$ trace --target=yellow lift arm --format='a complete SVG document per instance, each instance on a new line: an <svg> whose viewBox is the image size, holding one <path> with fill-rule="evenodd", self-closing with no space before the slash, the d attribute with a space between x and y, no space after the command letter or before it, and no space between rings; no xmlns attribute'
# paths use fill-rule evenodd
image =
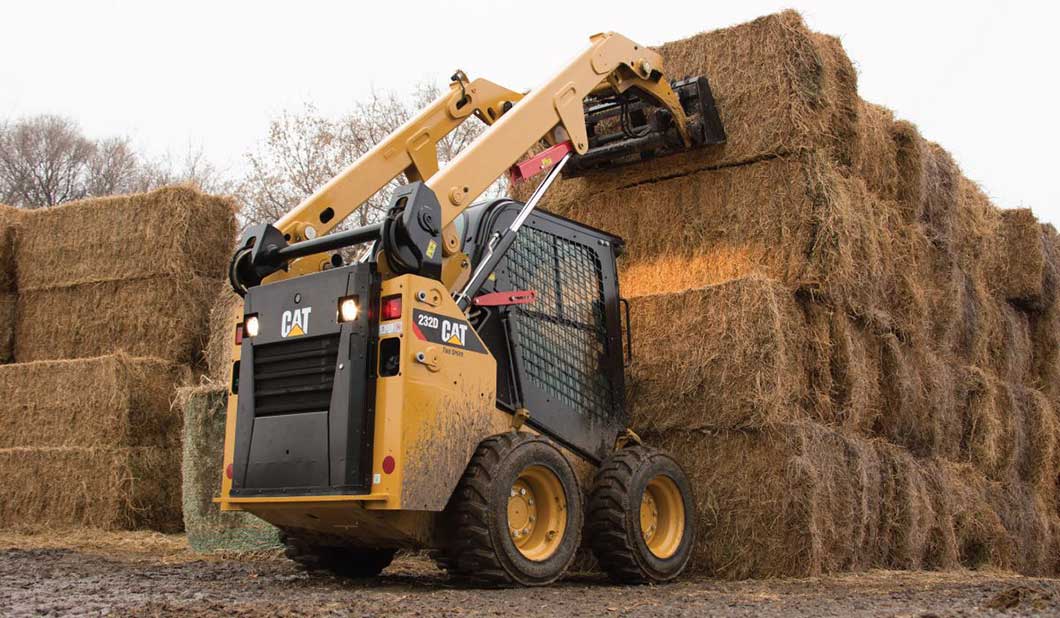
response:
<svg viewBox="0 0 1060 618"><path fill-rule="evenodd" d="M569 140L575 153L584 154L590 146L585 123L584 98L604 90L620 94L635 86L672 115L674 125L686 147L693 145L686 116L679 99L662 72L662 58L658 53L614 32L591 36L591 45L535 91L522 95L483 79L470 80L458 70L448 91L275 224L288 243L308 240L326 234L402 172L409 182L422 181L433 191L440 205L444 263L442 280L451 291L467 278L468 261L459 251L460 243L453 220L523 155L543 139L552 144ZM436 152L437 143L472 115L491 126L444 168L439 169ZM296 258L264 280L271 281L319 271L328 261L320 255Z"/></svg>

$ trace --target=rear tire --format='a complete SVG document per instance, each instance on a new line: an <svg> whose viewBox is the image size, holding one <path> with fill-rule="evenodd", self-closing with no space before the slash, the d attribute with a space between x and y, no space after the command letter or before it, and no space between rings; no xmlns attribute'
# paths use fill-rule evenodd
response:
<svg viewBox="0 0 1060 618"><path fill-rule="evenodd" d="M285 534L283 540L285 547L285 556L309 571L326 571L339 576L349 578L366 578L378 576L393 561L396 549L371 549L325 546L311 544Z"/></svg>
<svg viewBox="0 0 1060 618"><path fill-rule="evenodd" d="M617 451L605 460L599 469L589 501L587 520L587 533L592 550L602 568L612 580L622 583L660 583L672 580L681 574L690 559L696 532L694 504L690 481L674 459L663 451L639 445Z"/></svg>
<svg viewBox="0 0 1060 618"><path fill-rule="evenodd" d="M552 444L532 434L511 432L487 438L477 448L447 507L447 525L453 539L445 551L445 563L450 572L487 584L537 586L552 583L564 573L574 558L579 545L583 522L582 497L574 472L564 455Z"/></svg>

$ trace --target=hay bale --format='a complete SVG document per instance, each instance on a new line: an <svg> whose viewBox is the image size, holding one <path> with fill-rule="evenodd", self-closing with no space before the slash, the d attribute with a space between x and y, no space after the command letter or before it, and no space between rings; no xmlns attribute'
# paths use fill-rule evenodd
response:
<svg viewBox="0 0 1060 618"><path fill-rule="evenodd" d="M0 295L15 292L17 275L15 254L18 229L25 214L23 210L0 204Z"/></svg>
<svg viewBox="0 0 1060 618"><path fill-rule="evenodd" d="M1060 408L1060 303L1057 298L1060 287L1060 237L1052 225L1042 225L1044 266L1043 271L1043 289L1040 306L1037 310L1028 314L1031 341L1030 384L1042 390L1053 403L1055 407Z"/></svg>
<svg viewBox="0 0 1060 618"><path fill-rule="evenodd" d="M879 464L870 443L835 433L813 423L792 423L761 431L692 432L678 429L650 436L652 442L680 455L695 490L699 529L691 567L717 577L727 578L809 576L840 570L866 568L876 561L874 553L877 544L879 503Z"/></svg>
<svg viewBox="0 0 1060 618"><path fill-rule="evenodd" d="M623 291L632 296L700 287L751 275L765 276L806 291L814 297L913 336L926 328L926 297L914 275L918 268L913 248L914 238L900 223L897 205L876 198L862 181L841 175L832 164L813 155L765 161L743 166L706 171L614 191L603 191L574 202L554 205L560 214L616 234L625 239L627 249L619 263Z"/></svg>
<svg viewBox="0 0 1060 618"><path fill-rule="evenodd" d="M212 498L219 493L223 475L223 452L228 390L226 386L203 386L180 389L178 398L184 417L184 429L182 470L183 520L189 544L196 551L247 551L280 548L279 529L248 513L222 512Z"/></svg>
<svg viewBox="0 0 1060 618"><path fill-rule="evenodd" d="M818 149L828 150L830 159L850 163L855 155L851 137L855 134L857 118L856 72L836 39L811 32L795 11L785 11L730 28L707 32L659 46L668 78L708 75L728 138L726 145L671 156L664 159L592 174L588 177L558 181L545 199L547 209L555 202L576 201L601 190L609 190L711 168L729 166Z"/></svg>
<svg viewBox="0 0 1060 618"><path fill-rule="evenodd" d="M988 487L987 498L1006 530L1010 564L1005 565L1021 573L1032 575L1052 575L1056 573L1052 569L1055 558L1050 552L1052 545L1052 536L1051 517L1054 513L1033 488L1021 483L993 483Z"/></svg>
<svg viewBox="0 0 1060 618"><path fill-rule="evenodd" d="M4 499L0 501L0 527L22 529L86 527L108 529L131 529L148 528L165 532L177 532L181 529L179 471L179 449L146 447L131 448L20 447L0 449L0 487L4 487Z"/></svg>
<svg viewBox="0 0 1060 618"><path fill-rule="evenodd" d="M14 338L17 310L17 296L14 294L8 294L0 293L0 364L13 362L14 358Z"/></svg>
<svg viewBox="0 0 1060 618"><path fill-rule="evenodd" d="M1014 564L1010 539L1001 519L995 511L989 499L990 492L996 484L987 481L982 474L969 465L937 460L930 463L929 488L937 517L936 538L952 538L957 563L963 567L976 568L991 566L1006 568ZM951 566L947 548L947 556L937 555L929 560L928 566L939 568Z"/></svg>
<svg viewBox="0 0 1060 618"><path fill-rule="evenodd" d="M877 423L885 410L880 388L881 354L872 334L859 322L840 310L831 314L829 322L830 354L828 361L833 387L830 394L837 420L845 428L862 433L868 433Z"/></svg>
<svg viewBox="0 0 1060 618"><path fill-rule="evenodd" d="M0 401L0 448L77 446L86 447L177 446L180 440L181 412L172 406L175 388L190 377L187 368L154 358L136 358L116 355L82 360L64 360L14 364L0 367L0 391L6 395Z"/></svg>
<svg viewBox="0 0 1060 618"><path fill-rule="evenodd" d="M880 369L879 380L882 411L873 428L875 434L907 449L919 457L945 456L958 452L960 436L960 420L956 404L956 382L952 367L929 349L920 346L904 344L894 334L888 333L878 337L880 348Z"/></svg>
<svg viewBox="0 0 1060 618"><path fill-rule="evenodd" d="M209 319L209 334L206 346L205 355L210 378L225 384L230 383L232 364L232 349L234 345L235 329L242 317L244 302L228 285L222 285L210 310Z"/></svg>
<svg viewBox="0 0 1060 618"><path fill-rule="evenodd" d="M808 394L803 364L805 340L799 310L790 291L774 281L752 277L678 293L636 297L631 300L631 320L634 337L633 364L629 372L632 425L639 430L762 427L798 417L800 405Z"/></svg>
<svg viewBox="0 0 1060 618"><path fill-rule="evenodd" d="M856 158L853 171L857 176L861 177L872 192L883 199L893 201L899 198L898 148L893 136L895 121L893 112L885 107L864 101L858 99L857 112Z"/></svg>
<svg viewBox="0 0 1060 618"><path fill-rule="evenodd" d="M196 277L176 277L167 275L139 279L104 281L67 287L21 291L15 337L15 356L21 362L70 358L83 358L122 352L132 356L151 356L182 363L200 363L206 335L210 302L216 295L221 281Z"/></svg>
<svg viewBox="0 0 1060 618"><path fill-rule="evenodd" d="M931 230L932 241L943 241L948 238L952 223L952 216L959 194L960 170L949 154L938 145L924 139L914 125L906 121L897 121L891 127L891 136L895 145L897 177L896 198L902 209L903 218L907 223L922 222Z"/></svg>
<svg viewBox="0 0 1060 618"><path fill-rule="evenodd" d="M234 203L231 199L205 195L187 187L169 187L147 193L124 196L88 199L57 207L33 210L24 219L17 248L19 290L23 292L150 277L197 275L210 278L224 277L236 233Z"/></svg>
<svg viewBox="0 0 1060 618"><path fill-rule="evenodd" d="M997 240L998 248L995 254L991 282L1001 297L1027 307L1037 306L1041 300L1045 264L1043 231L1031 209L1001 210L1000 228Z"/></svg>

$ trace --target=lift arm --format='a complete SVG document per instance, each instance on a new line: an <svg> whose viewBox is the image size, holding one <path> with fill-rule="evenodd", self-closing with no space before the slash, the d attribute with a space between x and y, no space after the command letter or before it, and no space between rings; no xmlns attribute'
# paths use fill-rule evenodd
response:
<svg viewBox="0 0 1060 618"><path fill-rule="evenodd" d="M233 283L254 284L264 279L285 278L319 270L323 261L314 256L286 260L279 252L290 242L309 240L333 228L400 173L405 173L410 184L395 193L382 230L385 270L396 273L414 272L440 279L454 292L467 278L469 263L460 250L460 240L454 221L486 188L542 140L554 145L568 141L576 156L588 153L593 136L587 130L584 101L587 96L608 93L621 97L632 88L663 110L685 149L704 142L692 134L682 101L662 72L662 56L616 33L592 35L590 46L535 91L522 96L485 80L468 81L462 73L456 73L449 93L436 101L272 226L257 226L248 230L233 262ZM435 153L436 143L472 114L491 125L467 148L440 170ZM296 250L286 255L306 255Z"/></svg>
<svg viewBox="0 0 1060 618"><path fill-rule="evenodd" d="M449 92L441 96L323 186L315 193L282 217L275 225L289 243L310 240L328 233L365 203L370 197L382 189L402 172L410 182L428 179L438 171L437 144L472 115L490 125L522 98L522 94L511 91L485 79L470 80L459 70L453 77ZM291 262L285 276L295 276L320 270L313 260L302 258Z"/></svg>

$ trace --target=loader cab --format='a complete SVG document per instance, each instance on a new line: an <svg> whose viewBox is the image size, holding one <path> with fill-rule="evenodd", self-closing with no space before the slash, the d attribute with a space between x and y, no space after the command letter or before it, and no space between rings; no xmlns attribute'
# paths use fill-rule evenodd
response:
<svg viewBox="0 0 1060 618"><path fill-rule="evenodd" d="M515 242L480 293L482 299L501 292L534 292L534 301L522 304L473 305L470 320L497 360L497 405L512 413L523 407L531 412L530 424L591 461L600 461L613 447L616 436L629 424L624 393L624 357L621 300L615 261L624 244L618 237L544 211L534 211ZM477 264L491 236L509 226L523 204L504 197L475 205L463 212L463 249Z"/></svg>

